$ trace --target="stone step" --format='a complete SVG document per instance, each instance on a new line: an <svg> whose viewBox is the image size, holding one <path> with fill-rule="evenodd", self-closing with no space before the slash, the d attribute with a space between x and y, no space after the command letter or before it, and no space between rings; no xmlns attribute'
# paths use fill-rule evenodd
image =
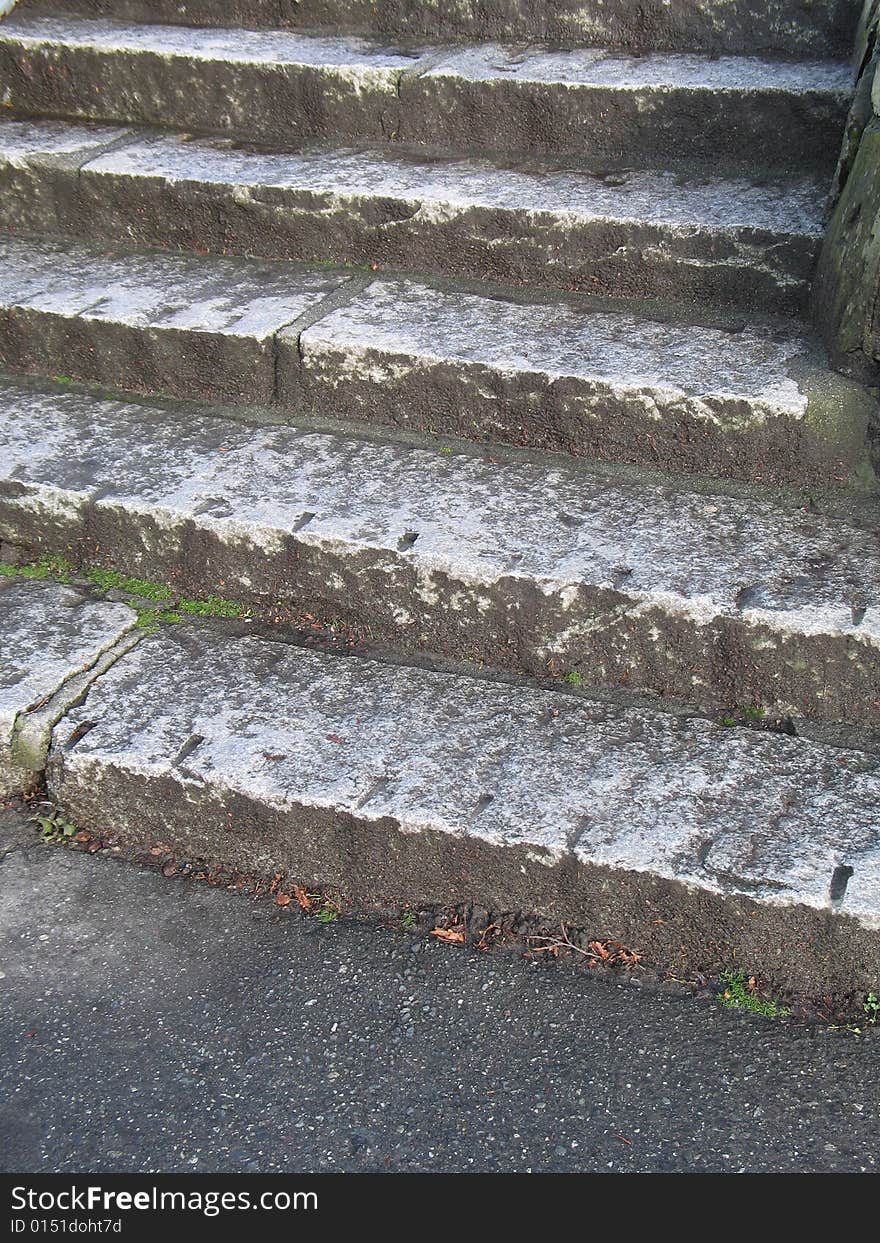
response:
<svg viewBox="0 0 880 1243"><path fill-rule="evenodd" d="M106 252L65 241L0 240L0 364L10 369L183 398L252 404L279 404L291 410L591 457L750 480L874 486L867 445L876 403L867 391L826 369L819 352L790 320L703 326L567 300L537 303L432 288L414 281L294 269L287 265L161 253Z"/></svg>
<svg viewBox="0 0 880 1243"><path fill-rule="evenodd" d="M852 48L860 6L857 0L786 0L770 5L756 5L750 0L613 0L405 0L225 0L222 5L213 0L20 0L21 12L198 26L287 27L379 37L458 39L542 40L575 45L606 45L642 50L702 50L712 52L778 52L785 56L847 56Z"/></svg>
<svg viewBox="0 0 880 1243"><path fill-rule="evenodd" d="M48 791L77 826L148 850L158 843L177 857L333 891L360 902L473 903L487 910L538 912L619 942L650 960L694 971L720 962L811 993L873 988L880 973L880 837L876 826L880 773L877 756L642 710L624 710L548 692L353 658L331 657L260 639L189 628L148 636L93 684L86 700L57 725L48 765Z"/></svg>
<svg viewBox="0 0 880 1243"><path fill-rule="evenodd" d="M520 302L432 288L407 279L375 281L301 333L282 331L279 337L279 394L282 405L475 440L562 451L595 459L649 465L671 473L692 472L757 481L828 483L831 478L877 486L868 459L868 430L876 420L875 398L829 370L797 326L751 323L726 329L563 303Z"/></svg>
<svg viewBox="0 0 880 1243"><path fill-rule="evenodd" d="M310 141L397 142L460 151L500 151L584 156L612 164L667 164L673 159L742 160L751 165L834 168L852 92L850 67L838 61L775 62L760 58L661 53L638 56L601 49L558 50L493 44L427 49L395 48L348 37L309 36L287 31L195 30L190 28L13 15L0 25L0 72L6 107L19 113L138 123L232 135L251 141L288 145Z"/></svg>
<svg viewBox="0 0 880 1243"><path fill-rule="evenodd" d="M505 670L589 685L645 691L709 706L740 705L800 717L877 727L880 718L880 558L875 530L817 504L751 489L712 492L500 450L492 456L440 446L382 442L300 426L255 426L183 405L161 408L115 403L72 391L47 392L8 382L1 390L0 538L34 555L62 555L75 564L100 564L171 584L190 595L216 594L313 622L323 620L403 651L425 651Z"/></svg>
<svg viewBox="0 0 880 1243"><path fill-rule="evenodd" d="M0 365L41 374L60 375L145 391L166 392L185 397L248 402L272 402L276 396L277 336L283 326L306 324L319 307L327 308L352 277L320 271L299 272L285 265L156 253L106 253L97 248L51 242L8 239L0 243Z"/></svg>
<svg viewBox="0 0 880 1243"><path fill-rule="evenodd" d="M7 122L0 126L0 227L25 232L63 232L141 245L417 271L583 291L598 295L731 304L786 313L804 308L823 230L827 187L816 176L725 176L719 173L634 170L612 173L544 163L505 164L482 159L424 158L386 150L339 149L295 154L240 149L223 142L48 122Z"/></svg>

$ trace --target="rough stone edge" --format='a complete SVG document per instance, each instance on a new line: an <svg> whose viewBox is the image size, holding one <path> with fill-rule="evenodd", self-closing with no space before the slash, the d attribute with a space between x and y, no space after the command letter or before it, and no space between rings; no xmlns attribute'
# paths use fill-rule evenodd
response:
<svg viewBox="0 0 880 1243"><path fill-rule="evenodd" d="M853 0L813 17L808 28L805 20L755 13L747 32L734 13L733 29L709 21L694 28L690 22L667 12L672 6L656 2L627 8L625 0L610 4L610 15L583 0L554 5L536 4L539 13L525 20L514 10L505 18L505 5L470 5L469 20L463 21L453 12L451 21L443 20L444 4L413 5L410 13L399 2L375 3L365 0L279 0L238 0L232 7L232 20L204 0L194 5L173 5L167 0L151 7L147 0L122 0L120 20L158 20L166 24L238 26L260 30L270 26L320 34L341 33L370 38L469 40L541 41L553 44L620 47L640 51L662 50L722 54L780 54L814 58L845 56L855 17ZM70 6L74 15L97 17L111 15L115 5L104 0L78 0ZM23 0L22 13L51 14L60 0ZM540 9L551 9L541 18Z"/></svg>
<svg viewBox="0 0 880 1243"><path fill-rule="evenodd" d="M44 778L54 729L68 713L83 702L94 683L141 640L144 631L137 630L137 615L133 612L128 629L102 648L92 664L69 675L56 689L48 700L35 709L19 711L13 724L10 751L11 761L0 797L7 798L29 793L39 788Z"/></svg>
<svg viewBox="0 0 880 1243"><path fill-rule="evenodd" d="M872 990L880 977L880 936L850 916L797 904L775 905L739 895L720 895L691 884L645 872L580 862L573 855L549 862L527 845L506 846L435 830L409 832L393 817L368 822L346 811L291 804L283 812L244 794L179 777L153 776L94 761L70 765L60 748L48 761L48 792L78 829L89 833L109 831L129 848L155 849L158 842L169 852L207 867L270 878L282 876L309 889L342 893L348 900L374 908L385 905L457 907L472 904L495 911L532 912L541 920L571 923L681 973L718 974L726 969L749 969L782 990L811 995Z"/></svg>

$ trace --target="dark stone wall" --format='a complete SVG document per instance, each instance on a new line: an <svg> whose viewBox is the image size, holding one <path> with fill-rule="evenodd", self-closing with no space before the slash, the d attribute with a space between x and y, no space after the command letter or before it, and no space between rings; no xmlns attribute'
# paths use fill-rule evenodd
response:
<svg viewBox="0 0 880 1243"><path fill-rule="evenodd" d="M853 60L858 82L832 189L832 211L813 287L813 314L831 355L832 362L838 369L867 382L880 383L880 0L865 0Z"/></svg>

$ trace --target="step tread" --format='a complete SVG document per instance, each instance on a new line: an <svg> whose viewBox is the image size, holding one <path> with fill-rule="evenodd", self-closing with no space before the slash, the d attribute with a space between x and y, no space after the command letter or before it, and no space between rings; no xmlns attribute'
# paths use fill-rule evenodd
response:
<svg viewBox="0 0 880 1243"><path fill-rule="evenodd" d="M476 361L512 370L543 371L552 376L611 377L634 388L646 384L695 394L734 393L743 397L760 396L791 413L803 413L806 402L792 373L792 364L818 357L803 323L754 318L730 331L620 311L604 312L565 298L522 301L435 288L413 279L371 277L366 288L342 274L261 261L154 252L115 251L64 240L0 238L0 306L24 308L64 316L117 322L135 327L170 328L264 339L276 333L299 334L295 325L308 311L325 310L303 332L304 344L347 344L455 360ZM324 306L323 300L336 293L341 306ZM829 372L828 382L853 387Z"/></svg>
<svg viewBox="0 0 880 1243"><path fill-rule="evenodd" d="M71 391L41 392L9 382L0 386L0 412L6 449L0 473L12 488L31 487L38 502L77 522L77 510L95 496L94 507L158 513L167 521L252 540L250 559L292 533L300 545L382 549L398 564L418 568L429 596L434 571L471 583L491 584L504 577L533 581L546 592L589 584L616 590L623 610L650 607L703 624L725 615L784 633L843 635L880 649L880 558L875 533L781 500L699 492L677 485L625 479L522 457L502 459L288 427L258 427L210 414L107 401Z"/></svg>
<svg viewBox="0 0 880 1243"><path fill-rule="evenodd" d="M234 639L191 629L147 638L97 682L84 705L58 725L50 766L50 789L68 806L101 781L156 783L173 817L191 791L221 799L235 823L244 797L253 805L308 821L305 809L328 811L353 826L355 856L370 849L370 827L419 835L432 850L431 833L506 850L526 847L548 868L573 855L581 865L651 874L717 893L779 905L798 903L831 913L831 878L841 864L854 869L840 909L873 928L880 926L880 847L874 815L880 793L880 762L877 758L753 731L726 731L705 721L676 719L648 710L621 710L552 693L353 658L334 658L248 637ZM71 750L64 746L86 719L92 727ZM270 840L265 845L267 861L284 843ZM323 867L332 871L336 861L322 856Z"/></svg>
<svg viewBox="0 0 880 1243"><path fill-rule="evenodd" d="M687 172L641 169L598 171L537 162L510 164L477 157L459 159L406 156L389 151L346 148L292 154L239 150L216 143L161 136L139 141L88 160L89 173L161 179L170 183L193 181L255 189L303 190L365 200L401 199L423 210L476 206L528 213L548 213L609 220L634 221L718 230L753 229L785 234L821 237L828 189L824 178L805 175L766 177L726 176L704 171ZM36 128L16 134L13 121L0 128L0 158L5 157L8 130L11 149L22 159L29 141L38 155L43 143ZM59 145L64 141L52 126L46 133L46 143Z"/></svg>
<svg viewBox="0 0 880 1243"><path fill-rule="evenodd" d="M568 378L608 382L624 390L649 390L658 395L727 396L754 401L753 418L762 418L772 413L803 417L808 398L796 376L797 366L814 365L815 353L802 325L752 324L732 331L672 321L661 321L619 311L605 313L563 303L516 302L461 292L445 292L408 279L377 279L343 306L329 312L302 334L301 343L307 368L312 350L337 349L351 355L351 366L356 368L358 355L383 353L418 360L480 365L505 373L542 373L551 379Z"/></svg>
<svg viewBox="0 0 880 1243"><path fill-rule="evenodd" d="M111 145L124 140L132 141L135 135L131 127L34 120L0 120L0 161L6 165L23 168L34 162L72 161L93 159Z"/></svg>
<svg viewBox="0 0 880 1243"><path fill-rule="evenodd" d="M527 83L559 83L572 86L603 86L625 91L679 89L746 92L763 91L794 93L816 92L852 95L852 70L846 61L780 61L756 57L683 53L651 53L635 56L610 49L594 48L563 50L537 47L525 50L501 44L482 44L452 51L446 58L425 68L425 77L460 77L470 81L513 81Z"/></svg>
<svg viewBox="0 0 880 1243"><path fill-rule="evenodd" d="M409 68L434 77L453 76L472 81L505 80L633 90L670 89L754 92L817 93L848 97L853 93L849 63L835 60L787 61L745 56L719 56L684 53L653 53L637 56L605 48L555 49L487 43L465 48L403 50L356 37L301 34L297 32L130 24L98 19L32 18L11 16L0 29L0 39L13 39L25 45L54 44L113 52L150 52L169 57L183 56L193 60L337 67L349 72L395 75Z"/></svg>
<svg viewBox="0 0 880 1243"><path fill-rule="evenodd" d="M635 5L629 0L497 0L476 4L466 0L265 0L229 0L221 7L211 0L68 0L25 0L22 10L110 17L127 21L167 22L195 26L290 27L386 35L392 31L411 37L546 39L558 46L606 43L643 50L652 48L703 49L713 51L775 48L787 56L834 53L844 55L850 51L858 18L859 0L783 0L772 5L756 6L752 0L704 0L700 3L647 0Z"/></svg>
<svg viewBox="0 0 880 1243"><path fill-rule="evenodd" d="M286 265L213 257L207 261L196 256L158 253L107 252L95 247L43 240L0 239L0 306L19 307L60 316L119 323L136 328L175 329L265 341L301 317L344 284L346 276L320 271L297 271Z"/></svg>
<svg viewBox="0 0 880 1243"><path fill-rule="evenodd" d="M416 280L298 268L285 264L164 252L122 251L54 240L11 237L0 241L0 310L5 311L0 356L10 368L45 375L61 374L140 392L250 404L270 401L291 409L503 444L522 445L597 458L745 479L851 483L869 478L866 428L873 409L865 390L831 371L804 326L792 320L719 320L716 327L556 296L524 299L433 287Z"/></svg>
<svg viewBox="0 0 880 1243"><path fill-rule="evenodd" d="M413 66L419 58L416 54L355 37L311 35L279 30L254 30L131 24L98 19L34 18L14 15L0 26L0 40L13 40L25 46L50 45L97 50L103 52L149 52L168 57L181 57L200 62L220 60L243 64L304 65L316 68L324 67L385 78L392 89L398 72Z"/></svg>
<svg viewBox="0 0 880 1243"><path fill-rule="evenodd" d="M74 675L91 667L97 658L133 624L132 610L123 604L89 599L66 587L24 579L0 579L0 612L3 618L0 636L0 737L6 746L18 715L31 711L53 694Z"/></svg>

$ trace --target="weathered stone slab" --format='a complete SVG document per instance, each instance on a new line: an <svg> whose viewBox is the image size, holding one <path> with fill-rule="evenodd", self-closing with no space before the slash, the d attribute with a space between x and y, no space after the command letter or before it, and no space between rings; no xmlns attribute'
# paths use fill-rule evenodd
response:
<svg viewBox="0 0 880 1243"><path fill-rule="evenodd" d="M76 823L149 846L160 840L176 853L249 873L278 874L367 901L391 895L400 902L475 902L490 909L536 911L592 928L658 960L698 969L720 949L746 968L810 991L868 988L880 970L880 764L876 757L644 710L622 710L557 694L353 658L328 657L253 638L230 639L192 629L148 638L96 683L85 702L57 727L49 769L49 790Z"/></svg>
<svg viewBox="0 0 880 1243"><path fill-rule="evenodd" d="M220 6L213 0L62 0L19 0L22 12L69 13L127 21L155 21L203 26L301 27L379 36L397 35L416 38L542 40L567 44L604 44L641 50L776 51L788 55L849 55L858 9L858 0L789 0L759 7L747 0L644 0L636 6L628 0L605 0L600 4L578 0L437 0L227 0Z"/></svg>
<svg viewBox="0 0 880 1243"><path fill-rule="evenodd" d="M833 167L852 91L848 65L831 62L770 62L756 58L661 54L631 56L602 49L561 51L482 45L445 54L425 49L407 53L351 38L310 37L281 31L198 30L181 27L11 16L0 30L0 71L7 105L18 112L173 126L287 145L310 140L396 140L439 148L584 155L615 164L638 162L666 164L676 158L742 159L768 165Z"/></svg>
<svg viewBox="0 0 880 1243"><path fill-rule="evenodd" d="M507 165L479 159L427 159L385 151L340 150L287 155L241 150L224 143L148 135L90 159L67 175L66 191L46 152L65 142L65 131L56 121L39 124L12 122L0 126L0 179L8 188L0 206L0 223L20 231L71 232L118 241L122 228L133 243L317 262L325 261L491 278L503 282L561 287L614 296L657 297L688 302L716 301L786 311L799 309L805 300L823 228L826 184L810 176L781 176L775 179L633 170L612 174L550 164ZM72 147L82 130L71 130Z"/></svg>
<svg viewBox="0 0 880 1243"><path fill-rule="evenodd" d="M29 19L13 14L0 29L0 75L7 107L34 115L66 115L95 120L120 120L238 134L258 140L293 144L304 139L384 138L394 130L399 112L398 83L403 70L414 67L419 57L355 39L308 37L285 31L193 30L179 26L125 25L104 21L73 21L62 18Z"/></svg>
<svg viewBox="0 0 880 1243"><path fill-rule="evenodd" d="M0 578L0 797L5 798L32 790L41 779L49 744L49 732L63 709L46 712L51 701L82 674L93 674L102 657L136 624L133 610L124 605L88 599L72 589L50 583ZM79 693L85 688L77 680Z"/></svg>
<svg viewBox="0 0 880 1243"><path fill-rule="evenodd" d="M102 252L99 248L45 241L0 240L0 359L8 367L44 374L56 374L145 391L164 392L181 396L264 402L273 400L275 384L274 338L280 327L294 323L344 284L345 277L324 272L299 273L286 267L264 263L153 253Z"/></svg>
<svg viewBox="0 0 880 1243"><path fill-rule="evenodd" d="M130 131L120 128L97 126L70 125L59 122L35 122L23 121L0 124L0 228L12 231L43 233L57 232L61 228L86 228L82 214L76 211L77 183L80 167L95 155L125 140ZM118 219L112 240L118 240L120 231Z"/></svg>
<svg viewBox="0 0 880 1243"><path fill-rule="evenodd" d="M674 159L741 159L764 166L832 168L836 159L853 90L849 64L833 62L773 62L754 58L659 54L631 57L602 49L561 51L487 45L454 51L402 83L401 139L424 143L426 133L434 145L554 154L575 153L615 162L667 163Z"/></svg>
<svg viewBox="0 0 880 1243"><path fill-rule="evenodd" d="M280 397L289 405L422 431L447 432L467 439L559 450L583 456L753 480L827 482L830 474L842 479L873 478L867 458L868 427L877 407L873 398L823 365L795 326L756 323L730 331L592 310L574 303L521 303L435 289L407 280L379 280L301 333L282 331L279 340Z"/></svg>
<svg viewBox="0 0 880 1243"><path fill-rule="evenodd" d="M762 705L775 712L877 725L880 715L880 561L875 533L791 501L703 492L518 456L510 460L275 427L256 427L186 408L165 410L100 401L72 392L42 394L11 385L2 390L0 421L6 447L0 487L0 539L81 562L104 562L143 576L166 579L191 594L215 593L246 601L281 602L292 611L344 622L376 640L535 674L578 674L585 684L639 688L704 704Z"/></svg>
<svg viewBox="0 0 880 1243"><path fill-rule="evenodd" d="M860 387L831 373L794 326L773 321L727 330L598 309L577 302L522 303L437 290L412 282L354 278L249 261L98 250L81 244L10 239L0 245L0 358L9 367L37 374L78 378L142 392L293 407L480 440L557 450L598 458L763 481L867 483L872 479L867 455L868 429L876 404Z"/></svg>

